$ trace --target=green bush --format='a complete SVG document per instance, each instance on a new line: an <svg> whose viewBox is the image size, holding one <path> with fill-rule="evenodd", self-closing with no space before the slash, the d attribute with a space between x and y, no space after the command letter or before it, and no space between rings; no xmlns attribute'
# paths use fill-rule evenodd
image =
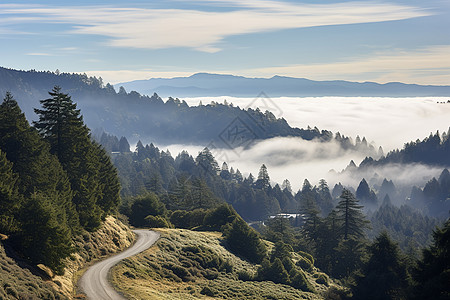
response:
<svg viewBox="0 0 450 300"><path fill-rule="evenodd" d="M238 216L236 212L231 205L227 204L223 204L216 208L208 210L204 218L203 225L210 230L221 231L226 224L232 223L237 216Z"/></svg>
<svg viewBox="0 0 450 300"><path fill-rule="evenodd" d="M213 269L212 270L208 269L203 273L203 275L204 277L209 280L213 280L218 278L219 274L220 273Z"/></svg>
<svg viewBox="0 0 450 300"><path fill-rule="evenodd" d="M159 200L158 196L152 193L148 193L135 197L128 201L132 202L131 209L131 214L129 218L130 223L134 226L146 226L146 219L149 215L154 216L160 216L166 214L166 209L163 203Z"/></svg>
<svg viewBox="0 0 450 300"><path fill-rule="evenodd" d="M176 228L191 229L195 227L202 226L203 226L204 219L207 212L206 210L202 209L196 209L192 211L179 210L173 211L170 216L170 221Z"/></svg>
<svg viewBox="0 0 450 300"><path fill-rule="evenodd" d="M167 219L161 216L154 216L150 215L146 217L145 218L145 225L152 228L170 228L171 226L171 225L167 220Z"/></svg>
<svg viewBox="0 0 450 300"><path fill-rule="evenodd" d="M232 252L245 258L254 263L260 263L267 255L266 246L260 238L257 232L247 225L247 223L240 218L236 218L232 223L230 227L224 232L225 239Z"/></svg>
<svg viewBox="0 0 450 300"><path fill-rule="evenodd" d="M312 265L314 265L315 261L314 262L314 257L310 254L306 252L302 251L298 251L298 255L299 254L303 257L309 260Z"/></svg>
<svg viewBox="0 0 450 300"><path fill-rule="evenodd" d="M296 269L293 269L290 274L291 280L291 286L296 287L294 288L300 289L307 292L315 292L314 288L313 287L309 282L303 272Z"/></svg>
<svg viewBox="0 0 450 300"><path fill-rule="evenodd" d="M219 270L224 271L227 273L229 273L233 272L234 267L233 263L230 260L226 259L228 260L224 260L221 265L219 269Z"/></svg>
<svg viewBox="0 0 450 300"><path fill-rule="evenodd" d="M179 266L175 264L170 264L168 265L164 265L164 267L170 270L178 277L183 281L190 281L192 278L190 272L185 268L181 266Z"/></svg>
<svg viewBox="0 0 450 300"><path fill-rule="evenodd" d="M312 263L308 259L304 257L299 257L301 258L297 261L296 265L300 267L304 270L311 271L313 267Z"/></svg>
<svg viewBox="0 0 450 300"><path fill-rule="evenodd" d="M250 272L248 271L239 271L238 274L238 279L244 281L253 281L255 276Z"/></svg>

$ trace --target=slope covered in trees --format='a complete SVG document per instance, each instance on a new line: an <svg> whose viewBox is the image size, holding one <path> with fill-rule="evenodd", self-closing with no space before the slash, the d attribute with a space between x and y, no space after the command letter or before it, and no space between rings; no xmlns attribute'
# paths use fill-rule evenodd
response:
<svg viewBox="0 0 450 300"><path fill-rule="evenodd" d="M44 264L58 273L63 273L63 260L76 250L72 246L72 237L83 229L93 230L99 227L102 219L112 211L116 210L119 203L119 182L116 171L105 151L97 144L90 139L89 130L84 124L79 111L68 95L62 93L56 86L51 93L51 98L42 101L43 109L37 110L41 117L39 121L34 123L35 127L30 126L13 96L8 92L0 106L0 201L1 212L0 232L9 236L10 243L25 259L35 264Z"/></svg>
<svg viewBox="0 0 450 300"><path fill-rule="evenodd" d="M407 164L420 163L426 165L445 167L450 167L450 127L448 132L431 134L426 138L422 140L417 139L416 141L407 143L404 146L402 150L394 150L377 160L369 157L364 160L360 165L361 168L366 168L375 166L379 166L396 163L397 164Z"/></svg>
<svg viewBox="0 0 450 300"><path fill-rule="evenodd" d="M102 129L117 136L137 137L163 144L175 144L180 143L193 144L207 144L213 141L216 147L231 147L248 146L249 142L275 137L294 136L308 140L317 139L323 141L329 141L334 137L332 132L309 127L305 129L291 128L284 118L276 118L272 112L249 108L245 109L226 104L221 104L213 102L209 104L189 107L185 101L170 98L165 102L156 94L150 96L143 96L134 91L128 92L121 88L117 93L110 84L104 84L101 78L89 77L84 74L76 74L30 71L22 71L0 68L0 93L10 91L15 95L28 118L32 120L37 119L32 108L38 106L38 100L47 98L47 91L57 85L77 100L78 106L84 113L84 119L89 127L95 129ZM370 153L376 153L370 145L356 145L347 137L336 134L335 139L345 149L352 148ZM239 140L245 143L237 143L226 137L234 131L239 133Z"/></svg>

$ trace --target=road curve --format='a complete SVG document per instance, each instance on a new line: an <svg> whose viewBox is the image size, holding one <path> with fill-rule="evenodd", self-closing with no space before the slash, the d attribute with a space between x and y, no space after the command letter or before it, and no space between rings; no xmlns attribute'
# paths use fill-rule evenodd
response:
<svg viewBox="0 0 450 300"><path fill-rule="evenodd" d="M125 251L99 262L88 268L88 269L83 275L80 280L80 286L86 295L88 299L95 300L124 300L125 298L116 292L108 281L108 274L111 268L120 261L124 259L144 251L153 245L159 238L159 233L153 231L141 229L142 230L134 230L137 236L137 240L133 246Z"/></svg>

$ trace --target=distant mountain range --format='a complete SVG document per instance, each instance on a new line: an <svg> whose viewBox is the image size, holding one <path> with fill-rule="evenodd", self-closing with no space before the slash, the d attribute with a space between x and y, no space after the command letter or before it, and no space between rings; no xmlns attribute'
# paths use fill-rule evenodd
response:
<svg viewBox="0 0 450 300"><path fill-rule="evenodd" d="M30 121L37 119L33 109L41 106L39 100L49 98L48 92L56 85L62 88L63 93L68 93L81 110L85 121L90 128L102 130L117 136L126 136L132 143L140 139L161 144L172 144L176 143L193 144L211 144L210 147L231 147L248 146L252 141L281 136L294 136L309 140L316 138L322 140L330 140L334 134L325 130L321 131L316 128L299 129L290 127L286 120L276 118L272 113L263 111L250 109L246 110L230 105L214 103L198 106L189 107L186 102L178 99L170 98L165 101L155 93L150 96L143 96L134 91L128 93L122 89L116 92L111 84L104 84L100 79L82 74L56 73L48 71L22 71L0 67L0 95L2 100L7 91L11 92Z"/></svg>
<svg viewBox="0 0 450 300"><path fill-rule="evenodd" d="M277 76L270 78L250 78L239 76L202 73L198 73L188 77L164 78L153 78L146 80L139 80L115 84L116 89L122 86L128 91L136 91L145 95L151 95L155 93L163 97L200 97L211 96L254 97L263 92L271 97L294 96L298 97L311 96L376 96L393 97L436 96L450 96L450 86L440 86L407 84L396 82L381 84L372 82L326 81L316 81L300 78Z"/></svg>

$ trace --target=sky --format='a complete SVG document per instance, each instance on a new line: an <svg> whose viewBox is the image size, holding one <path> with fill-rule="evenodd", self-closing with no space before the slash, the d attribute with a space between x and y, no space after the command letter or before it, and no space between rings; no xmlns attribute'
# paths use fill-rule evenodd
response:
<svg viewBox="0 0 450 300"><path fill-rule="evenodd" d="M93 0L67 1L43 0L38 1L20 0L16 1L0 0L0 66L25 70L29 69L84 73L102 77L105 82L116 83L155 77L188 76L198 72L204 72L269 78L275 75L298 77L316 80L329 80L372 81L382 83L396 81L408 83L450 85L450 0L419 1L415 0L357 1L308 0L304 1L226 0L106 1Z"/></svg>

